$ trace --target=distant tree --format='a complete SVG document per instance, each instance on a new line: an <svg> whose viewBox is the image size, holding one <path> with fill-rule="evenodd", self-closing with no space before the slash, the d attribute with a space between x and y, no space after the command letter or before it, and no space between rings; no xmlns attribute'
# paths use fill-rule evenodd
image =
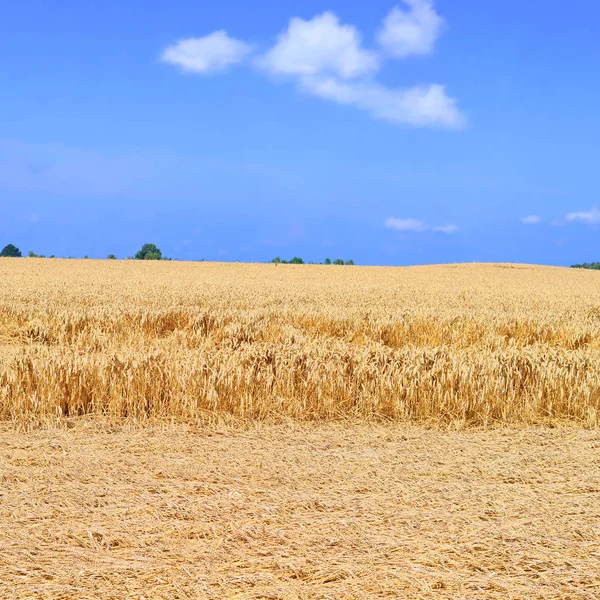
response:
<svg viewBox="0 0 600 600"><path fill-rule="evenodd" d="M28 253L28 257L33 258L37 258L39 257L36 253L31 250Z"/></svg>
<svg viewBox="0 0 600 600"><path fill-rule="evenodd" d="M355 264L353 260L347 260L345 264L350 266L354 266Z"/></svg>
<svg viewBox="0 0 600 600"><path fill-rule="evenodd" d="M162 260L162 253L158 247L154 244L144 244L141 249L141 250L136 253L135 258L137 260Z"/></svg>
<svg viewBox="0 0 600 600"><path fill-rule="evenodd" d="M344 265L344 260L339 258L335 260L334 260L333 264L336 265Z"/></svg>
<svg viewBox="0 0 600 600"><path fill-rule="evenodd" d="M116 256L113 254L109 254L107 258L107 260L116 260Z"/></svg>
<svg viewBox="0 0 600 600"><path fill-rule="evenodd" d="M331 265L332 263L331 259L329 258L325 258L324 264L327 265Z"/></svg>
<svg viewBox="0 0 600 600"><path fill-rule="evenodd" d="M587 263L571 265L573 266L570 268L576 268L594 270L600 270L600 262L596 262L592 263Z"/></svg>
<svg viewBox="0 0 600 600"><path fill-rule="evenodd" d="M22 257L22 253L21 252L17 247L12 244L8 244L8 245L4 247L4 248L0 254L0 257Z"/></svg>
<svg viewBox="0 0 600 600"><path fill-rule="evenodd" d="M56 258L54 254L53 254L48 257L52 259Z"/></svg>
<svg viewBox="0 0 600 600"><path fill-rule="evenodd" d="M301 258L296 256L289 260L282 259L279 257L277 257L272 260L271 263L276 264L306 264L304 260ZM313 264L317 264L315 263L310 263Z"/></svg>

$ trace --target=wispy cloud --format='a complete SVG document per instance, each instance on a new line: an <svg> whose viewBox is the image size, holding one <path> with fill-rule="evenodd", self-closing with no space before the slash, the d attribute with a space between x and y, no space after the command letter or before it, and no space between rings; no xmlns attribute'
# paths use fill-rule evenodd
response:
<svg viewBox="0 0 600 600"><path fill-rule="evenodd" d="M395 229L400 231L423 232L429 230L430 228L427 224L422 221L410 218L404 219L389 217L385 222L385 226L388 228Z"/></svg>
<svg viewBox="0 0 600 600"><path fill-rule="evenodd" d="M458 227L453 224L449 224L437 226L426 223L423 221L411 218L400 219L402 218L389 217L385 222L385 227L388 228L406 232L422 233L427 232L436 232L448 234L452 234L458 232Z"/></svg>
<svg viewBox="0 0 600 600"><path fill-rule="evenodd" d="M149 199L162 197L166 193L176 193L182 204L197 205L197 185L214 185L218 188L237 190L243 180L250 186L267 180L270 186L275 185L287 190L290 184L286 173L254 160L228 160L172 153L166 150L149 148L134 148L113 153L86 148L59 144L30 143L22 140L4 139L0 137L0 195L9 196L13 193L27 193L35 195L42 192L67 198L79 197L92 198L107 198L107 204L117 203L123 211L133 210L133 205ZM40 212L44 220L48 216L37 206L34 212Z"/></svg>
<svg viewBox="0 0 600 600"><path fill-rule="evenodd" d="M434 83L396 89L385 86L374 79L386 57L404 58L412 54L426 54L432 51L444 20L435 12L431 0L401 0L406 9L396 7L386 17L378 36L379 49L364 48L360 31L353 25L343 24L333 12L328 11L307 20L296 17L291 19L286 29L280 33L274 45L251 63L261 72L276 77L286 77L295 82L300 90L315 97L364 110L374 118L396 124L420 127L465 128L466 120L455 99L447 95L445 85ZM163 61L179 65L183 70L203 73L224 70L231 65L244 60L252 50L249 45L229 37L223 30L204 37L180 41L163 53Z"/></svg>
<svg viewBox="0 0 600 600"><path fill-rule="evenodd" d="M444 86L436 84L402 89L391 89L371 81L346 82L330 78L303 78L301 82L302 89L318 97L334 101L340 104L351 105L363 109L375 118L398 124L417 126L427 126L436 125L451 128L462 128L466 122L457 107L456 101L446 95Z"/></svg>
<svg viewBox="0 0 600 600"><path fill-rule="evenodd" d="M528 225L532 225L539 224L542 220L540 216L536 215L531 215L523 217L520 220L522 224Z"/></svg>
<svg viewBox="0 0 600 600"><path fill-rule="evenodd" d="M458 231L458 227L456 225L452 224L445 224L447 225L438 226L434 226L431 231L438 232L449 234L455 233Z"/></svg>
<svg viewBox="0 0 600 600"><path fill-rule="evenodd" d="M572 212L566 215L566 220L572 222L577 222L585 224L592 225L600 224L600 211L595 205L592 209L586 212Z"/></svg>
<svg viewBox="0 0 600 600"><path fill-rule="evenodd" d="M443 25L444 21L436 12L430 0L404 0L404 4L408 6L408 10L396 7L389 13L378 36L378 43L390 55L396 57L406 57L410 55L424 55L432 52Z"/></svg>
<svg viewBox="0 0 600 600"><path fill-rule="evenodd" d="M161 56L161 61L179 66L184 72L200 73L223 72L233 65L241 62L252 52L252 47L244 42L230 37L226 32L221 30L204 37L184 39L165 49Z"/></svg>

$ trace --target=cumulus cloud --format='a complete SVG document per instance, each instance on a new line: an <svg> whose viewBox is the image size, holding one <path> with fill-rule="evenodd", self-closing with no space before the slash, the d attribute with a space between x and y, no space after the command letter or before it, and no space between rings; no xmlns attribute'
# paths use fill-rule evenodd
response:
<svg viewBox="0 0 600 600"><path fill-rule="evenodd" d="M539 224L542 220L540 216L536 215L531 215L520 218L522 224L530 225Z"/></svg>
<svg viewBox="0 0 600 600"><path fill-rule="evenodd" d="M566 220L572 222L577 222L585 224L593 225L600 224L600 211L595 205L590 211L584 212L572 212L566 215Z"/></svg>
<svg viewBox="0 0 600 600"><path fill-rule="evenodd" d="M252 47L245 42L232 38L224 31L218 31L204 37L184 39L165 49L161 57L161 61L179 66L183 71L197 73L223 72L233 65L241 62L252 52Z"/></svg>
<svg viewBox="0 0 600 600"><path fill-rule="evenodd" d="M382 52L363 47L361 34L354 26L342 23L333 12L325 12L308 20L296 17L291 19L287 28L278 36L274 45L252 63L261 71L269 75L290 78L303 92L322 99L364 110L374 118L397 124L418 127L438 127L461 129L466 125L466 119L458 107L457 100L447 95L445 86L435 83L396 89L385 86L374 79L386 56L405 57L411 54L425 54L432 49L444 20L435 12L431 0L403 0L407 10L396 7L387 16L378 37ZM182 41L163 52L163 60L176 64L188 71L205 72L222 70L246 57L251 49L243 42L229 38L222 30L203 38Z"/></svg>
<svg viewBox="0 0 600 600"><path fill-rule="evenodd" d="M428 224L422 221L411 218L402 219L393 217L389 217L385 222L385 227L405 232L421 233L430 231L448 234L454 233L458 231L458 227L452 224L448 224L440 226L436 226Z"/></svg>
<svg viewBox="0 0 600 600"><path fill-rule="evenodd" d="M329 74L345 79L370 75L379 69L379 56L373 51L362 48L360 35L356 28L350 25L342 25L336 15L330 12L326 12L309 20L298 18L292 18L286 31L280 34L276 43L258 62L260 66L275 74L305 76Z"/></svg>
<svg viewBox="0 0 600 600"><path fill-rule="evenodd" d="M402 58L412 55L424 55L431 52L439 35L444 22L442 18L437 14L430 0L404 0L404 4L408 7L407 11L397 6L388 14L378 35L378 44L391 56Z"/></svg>
<svg viewBox="0 0 600 600"><path fill-rule="evenodd" d="M402 89L391 89L371 81L346 82L331 78L303 78L301 82L302 89L316 96L342 104L351 105L365 110L375 118L398 124L417 126L429 126L434 125L460 129L465 126L465 120L458 108L456 100L447 96L443 85L418 86Z"/></svg>

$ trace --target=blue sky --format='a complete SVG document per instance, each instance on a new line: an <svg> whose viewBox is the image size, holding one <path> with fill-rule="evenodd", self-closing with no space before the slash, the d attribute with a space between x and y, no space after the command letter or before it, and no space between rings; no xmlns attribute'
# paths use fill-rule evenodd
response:
<svg viewBox="0 0 600 600"><path fill-rule="evenodd" d="M299 255L308 260L342 257L364 264L406 264L475 261L514 261L563 265L600 259L600 216L597 178L600 90L600 48L593 24L600 20L600 3L589 0L534 2L507 0L304 1L272 0L203 2L184 0L80 1L19 0L3 7L0 23L0 208L0 245L13 242L24 251L70 256L130 256L145 242L156 242L166 255L184 259L259 261Z"/></svg>

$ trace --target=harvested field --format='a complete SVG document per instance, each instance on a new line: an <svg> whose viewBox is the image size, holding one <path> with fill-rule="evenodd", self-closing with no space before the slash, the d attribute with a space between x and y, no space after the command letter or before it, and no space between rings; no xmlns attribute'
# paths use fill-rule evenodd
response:
<svg viewBox="0 0 600 600"><path fill-rule="evenodd" d="M195 433L184 427L124 429L95 421L64 429L17 434L13 429L0 432L0 597L59 599L181 599L185 598L304 599L420 598L427 599L595 599L600 597L600 438L597 430L533 428L454 432L359 423L267 426L241 431L217 430Z"/></svg>
<svg viewBox="0 0 600 600"><path fill-rule="evenodd" d="M229 421L373 419L435 424L475 425L571 422L584 427L598 427L600 402L600 276L594 272L522 265L458 265L400 268L105 261L1 259L0 274L0 420L33 427L61 418L93 414L137 421L165 419L197 424Z"/></svg>

